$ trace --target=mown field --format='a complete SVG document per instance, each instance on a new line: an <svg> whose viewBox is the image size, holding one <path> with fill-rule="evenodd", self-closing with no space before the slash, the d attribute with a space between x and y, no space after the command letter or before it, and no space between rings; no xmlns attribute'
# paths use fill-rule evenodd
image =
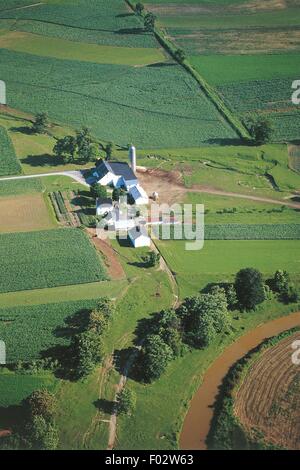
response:
<svg viewBox="0 0 300 470"><path fill-rule="evenodd" d="M180 295L182 298L191 295L205 287L210 282L231 281L238 270L245 267L254 267L258 269L266 276L270 276L278 269L284 269L288 271L292 277L299 277L300 271L298 251L299 242L295 240L211 240L205 241L204 248L198 251L185 251L185 241L177 240L173 241L158 241L157 245L162 254L175 275L180 288Z"/></svg>
<svg viewBox="0 0 300 470"><path fill-rule="evenodd" d="M23 195L11 197L0 197L0 217L1 223L0 228L0 232L23 232L37 230L44 230L53 228L58 226L57 225L54 214L51 209L48 201L43 195L37 194L34 194L25 196Z"/></svg>
<svg viewBox="0 0 300 470"><path fill-rule="evenodd" d="M228 1L224 2L204 1L188 1L183 3L160 0L149 0L148 7L158 16L160 24L167 29L167 33L178 46L185 50L189 60L198 73L208 80L210 84L214 85L228 107L244 121L252 114L266 116L273 124L274 130L273 139L280 142L297 140L300 115L299 110L291 101L291 84L299 76L300 26L300 10L297 2L286 2Z"/></svg>
<svg viewBox="0 0 300 470"><path fill-rule="evenodd" d="M6 129L0 126L0 176L12 175L21 173L21 167L16 157L15 151L10 138L7 133Z"/></svg>
<svg viewBox="0 0 300 470"><path fill-rule="evenodd" d="M251 365L247 367L234 394L234 414L237 418L248 435L254 439L257 434L263 436L264 443L290 450L300 450L300 433L299 424L300 411L299 390L300 378L298 369L291 359L291 344L300 339L300 334L297 332L264 351L251 361Z"/></svg>
<svg viewBox="0 0 300 470"><path fill-rule="evenodd" d="M58 286L93 282L105 279L105 272L98 255L83 232L75 229L60 229L56 230L5 234L0 235L0 255L1 271L6 274L0 278L0 292L18 291L29 289L46 288Z"/></svg>

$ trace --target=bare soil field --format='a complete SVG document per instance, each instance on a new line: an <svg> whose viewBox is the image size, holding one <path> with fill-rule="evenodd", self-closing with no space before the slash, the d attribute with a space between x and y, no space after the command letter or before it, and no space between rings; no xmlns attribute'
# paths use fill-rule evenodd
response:
<svg viewBox="0 0 300 470"><path fill-rule="evenodd" d="M9 197L0 197L0 232L4 233L13 232L22 232L38 230L44 230L56 227L56 224L51 216L44 200L43 195L39 194L34 194L30 195L26 195Z"/></svg>
<svg viewBox="0 0 300 470"><path fill-rule="evenodd" d="M293 350L291 346L295 340L300 340L300 333L297 332L263 353L256 362L252 365L236 395L234 410L236 415L244 427L250 434L261 435L266 442L291 450L300 450L300 366L293 364L292 359Z"/></svg>

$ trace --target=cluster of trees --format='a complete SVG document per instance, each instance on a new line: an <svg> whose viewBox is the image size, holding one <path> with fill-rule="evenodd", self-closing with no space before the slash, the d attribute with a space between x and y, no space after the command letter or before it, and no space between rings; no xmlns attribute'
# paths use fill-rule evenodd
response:
<svg viewBox="0 0 300 470"><path fill-rule="evenodd" d="M277 270L275 273L273 278L268 283L273 292L277 293L280 300L286 303L290 303L297 302L299 297L295 285L291 281L290 277L287 271L281 270Z"/></svg>
<svg viewBox="0 0 300 470"><path fill-rule="evenodd" d="M72 338L71 347L71 352L73 360L73 365L75 372L77 378L82 378L86 376L94 370L95 366L101 362L103 357L103 348L102 335L107 328L114 311L114 304L107 298L102 298L95 309L88 313L84 327L81 332L77 334Z"/></svg>
<svg viewBox="0 0 300 470"><path fill-rule="evenodd" d="M269 142L272 136L273 132L273 128L269 120L263 117L251 117L247 120L246 125L251 137L256 145L261 145Z"/></svg>
<svg viewBox="0 0 300 470"><path fill-rule="evenodd" d="M261 303L273 294L277 295L279 300L286 303L298 301L298 294L293 283L291 282L289 274L285 271L281 270L277 270L274 275L274 277L264 282L262 274L257 270L253 268L246 268L239 271L236 276L234 285L238 302L238 307L242 310L253 310Z"/></svg>
<svg viewBox="0 0 300 470"><path fill-rule="evenodd" d="M143 325L140 333L144 338L138 366L141 378L147 382L151 382L159 378L170 362L184 351L186 347L207 348L219 335L229 333L232 326L232 311L237 309L251 311L270 296L277 294L279 299L286 302L294 302L298 300L298 294L286 271L277 270L273 278L264 283L262 274L254 268L246 268L240 270L236 275L234 283L210 284L205 291L198 295L188 298L175 310L165 310L155 315Z"/></svg>
<svg viewBox="0 0 300 470"><path fill-rule="evenodd" d="M139 368L143 380L147 382L151 382L159 378L173 359L181 355L186 350L187 345L192 347L203 348L207 347L216 337L216 336L229 330L231 325L231 319L224 289L217 287L210 293L201 294L186 299L180 307L175 310L164 310L154 316L144 328L145 338L143 344L139 361Z"/></svg>
<svg viewBox="0 0 300 470"><path fill-rule="evenodd" d="M54 419L54 413L57 405L55 396L46 389L40 389L32 392L21 404L18 411L17 422L13 427L12 435L5 438L0 439L0 450L52 450L57 449L59 441L59 434Z"/></svg>
<svg viewBox="0 0 300 470"><path fill-rule="evenodd" d="M81 129L76 131L76 136L69 135L57 140L53 150L54 155L59 158L65 163L84 162L94 161L100 156L100 152L99 145L94 142L89 130L86 126Z"/></svg>
<svg viewBox="0 0 300 470"><path fill-rule="evenodd" d="M56 406L56 400L53 394L45 389L35 391L25 400L23 404L27 418L27 423L24 428L25 432L24 438L27 443L26 448L41 450L54 450L57 448L59 440L58 433L54 420L54 414Z"/></svg>

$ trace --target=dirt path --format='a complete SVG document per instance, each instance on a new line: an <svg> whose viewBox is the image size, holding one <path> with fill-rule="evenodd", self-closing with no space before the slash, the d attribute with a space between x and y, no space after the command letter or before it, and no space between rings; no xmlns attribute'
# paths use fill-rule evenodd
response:
<svg viewBox="0 0 300 470"><path fill-rule="evenodd" d="M213 363L206 372L203 378L202 384L197 391L191 401L189 409L184 421L180 437L180 448L188 450L206 450L206 441L214 411L215 401L220 387L230 368L250 351L267 338L277 335L282 332L289 329L300 325L300 312L297 312L259 325L238 339L224 350L224 351Z"/></svg>
<svg viewBox="0 0 300 470"><path fill-rule="evenodd" d="M221 196L250 200L263 203L267 203L290 207L296 209L300 209L300 202L292 202L287 199L279 200L266 197L226 191L209 186L193 186L188 188L183 184L182 175L179 171L167 171L157 167L153 169L142 169L138 170L138 177L141 185L144 187L148 194L152 194L155 190L159 195L159 202L171 204L178 202L182 202L182 196L188 193L203 193Z"/></svg>

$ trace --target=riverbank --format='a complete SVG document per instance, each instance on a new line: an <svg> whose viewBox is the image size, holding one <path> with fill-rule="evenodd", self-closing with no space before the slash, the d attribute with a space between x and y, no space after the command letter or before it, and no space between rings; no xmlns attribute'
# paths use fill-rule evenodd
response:
<svg viewBox="0 0 300 470"><path fill-rule="evenodd" d="M225 377L232 366L250 351L267 338L277 335L286 330L296 327L300 325L300 312L296 312L270 321L259 325L238 339L225 350L213 363L206 372L201 385L191 401L189 409L184 421L180 437L180 448L191 450L197 449L206 450L206 440L209 432L214 410L215 402L219 389Z"/></svg>

